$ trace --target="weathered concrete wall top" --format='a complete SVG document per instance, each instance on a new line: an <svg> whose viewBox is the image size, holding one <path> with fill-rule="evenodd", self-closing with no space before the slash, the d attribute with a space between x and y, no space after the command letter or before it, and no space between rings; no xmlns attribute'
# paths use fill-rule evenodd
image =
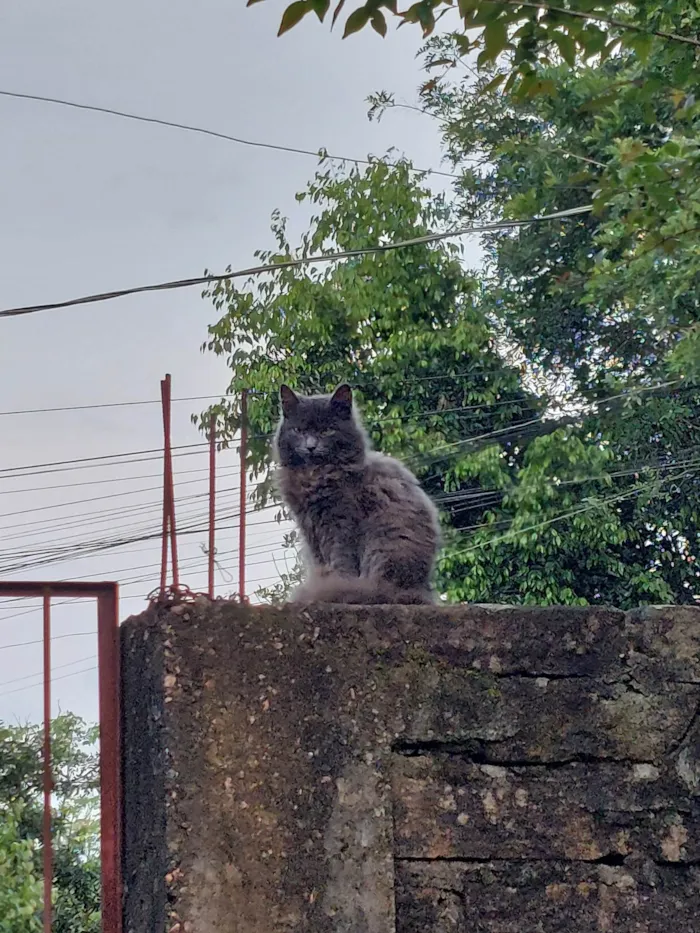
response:
<svg viewBox="0 0 700 933"><path fill-rule="evenodd" d="M700 609L661 608L626 614L612 610L491 607L325 607L307 611L242 608L229 603L200 601L131 618L123 626L126 933L448 933L612 933L651 933L694 929L700 915Z"/></svg>

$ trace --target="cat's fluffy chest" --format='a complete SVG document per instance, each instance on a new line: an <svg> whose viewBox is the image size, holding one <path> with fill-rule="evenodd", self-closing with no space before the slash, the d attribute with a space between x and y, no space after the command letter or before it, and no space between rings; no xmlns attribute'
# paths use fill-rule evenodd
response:
<svg viewBox="0 0 700 933"><path fill-rule="evenodd" d="M388 456L372 451L362 464L344 465L323 464L295 470L281 469L279 477L280 491L291 510L298 517L303 516L338 514L348 517L352 516L360 522L377 510L384 508L414 493L415 481L399 462Z"/></svg>
<svg viewBox="0 0 700 933"><path fill-rule="evenodd" d="M367 468L364 464L352 467L323 464L294 470L282 468L278 473L280 489L287 503L295 514L318 510L326 512L330 506L334 509L347 507L355 511L359 509L364 512L370 505L368 494Z"/></svg>

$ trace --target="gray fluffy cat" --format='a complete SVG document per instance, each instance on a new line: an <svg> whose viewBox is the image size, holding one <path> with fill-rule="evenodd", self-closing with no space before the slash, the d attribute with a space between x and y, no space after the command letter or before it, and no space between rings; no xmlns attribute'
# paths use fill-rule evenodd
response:
<svg viewBox="0 0 700 933"><path fill-rule="evenodd" d="M353 406L351 387L342 384L332 395L302 397L283 385L280 391L282 416L275 439L275 452L279 464L278 481L283 500L297 521L307 552L307 579L294 596L294 602L377 603L433 603L431 581L440 535L436 510L412 473L398 461L373 450Z"/></svg>

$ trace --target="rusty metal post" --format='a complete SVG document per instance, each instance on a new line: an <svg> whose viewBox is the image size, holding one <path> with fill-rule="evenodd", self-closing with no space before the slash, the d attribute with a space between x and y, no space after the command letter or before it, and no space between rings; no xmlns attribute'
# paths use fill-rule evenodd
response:
<svg viewBox="0 0 700 933"><path fill-rule="evenodd" d="M163 460L163 506L162 527L160 593L165 591L167 580L168 534L169 505L168 500L168 461L167 454L169 433L167 411L167 384L168 376L160 382L164 437Z"/></svg>
<svg viewBox="0 0 700 933"><path fill-rule="evenodd" d="M120 728L120 665L119 642L118 589L115 585L98 594L98 661L99 683L101 821L100 847L101 853L102 913L104 933L122 933L121 846Z"/></svg>
<svg viewBox="0 0 700 933"><path fill-rule="evenodd" d="M161 395L163 415L164 441L164 491L163 514L163 541L161 559L161 590L165 589L167 581L167 540L168 526L170 533L170 546L172 565L172 581L175 588L179 586L179 575L175 513L171 434L171 374L166 374L165 379L161 381Z"/></svg>
<svg viewBox="0 0 700 933"><path fill-rule="evenodd" d="M215 533L216 511L216 418L213 414L210 419L209 434L210 445L209 454L209 528L208 553L208 594L211 600L215 596Z"/></svg>
<svg viewBox="0 0 700 933"><path fill-rule="evenodd" d="M52 833L51 797L53 788L51 750L51 590L45 589L43 595L43 696L44 704L43 771L43 933L51 933L52 925L53 842Z"/></svg>
<svg viewBox="0 0 700 933"><path fill-rule="evenodd" d="M245 587L246 538L246 514L247 500L246 481L247 439L247 390L243 389L241 395L240 457L240 488L239 541L239 597L242 603L246 601Z"/></svg>

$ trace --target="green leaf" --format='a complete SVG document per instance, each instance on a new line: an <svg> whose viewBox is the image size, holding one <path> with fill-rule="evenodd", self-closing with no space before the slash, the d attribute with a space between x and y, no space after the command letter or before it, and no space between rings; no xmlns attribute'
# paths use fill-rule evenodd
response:
<svg viewBox="0 0 700 933"><path fill-rule="evenodd" d="M377 33L383 37L387 34L387 23L384 14L379 10L375 10L371 17L371 26Z"/></svg>
<svg viewBox="0 0 700 933"><path fill-rule="evenodd" d="M310 0L295 0L285 11L282 18L278 32L278 36L282 35L298 24L305 15L313 10Z"/></svg>
<svg viewBox="0 0 700 933"><path fill-rule="evenodd" d="M479 5L480 0L458 0L458 7L460 15L462 19L473 14ZM462 37L468 42L467 37Z"/></svg>
<svg viewBox="0 0 700 933"><path fill-rule="evenodd" d="M501 18L488 23L485 28L483 36L484 48L478 59L479 66L480 65L489 61L493 61L505 50L508 44L508 38L507 25Z"/></svg>
<svg viewBox="0 0 700 933"><path fill-rule="evenodd" d="M566 63L573 67L576 61L576 44L568 33L556 32L551 33L551 37L557 46L562 57Z"/></svg>
<svg viewBox="0 0 700 933"><path fill-rule="evenodd" d="M319 21L323 22L330 6L330 0L309 0L315 13L317 14Z"/></svg>
<svg viewBox="0 0 700 933"><path fill-rule="evenodd" d="M647 63L654 43L654 36L649 34L644 34L629 32L621 35L621 42L623 46L632 49L638 57L642 63Z"/></svg>
<svg viewBox="0 0 700 933"><path fill-rule="evenodd" d="M470 53L473 47L472 43L468 37L459 33L457 33L451 36L460 55L464 56Z"/></svg>
<svg viewBox="0 0 700 933"><path fill-rule="evenodd" d="M346 22L343 39L361 30L366 25L370 18L371 12L365 7L361 7L351 13Z"/></svg>
<svg viewBox="0 0 700 933"><path fill-rule="evenodd" d="M482 92L485 93L495 90L506 80L507 75L504 73L498 75L491 80L483 87Z"/></svg>

